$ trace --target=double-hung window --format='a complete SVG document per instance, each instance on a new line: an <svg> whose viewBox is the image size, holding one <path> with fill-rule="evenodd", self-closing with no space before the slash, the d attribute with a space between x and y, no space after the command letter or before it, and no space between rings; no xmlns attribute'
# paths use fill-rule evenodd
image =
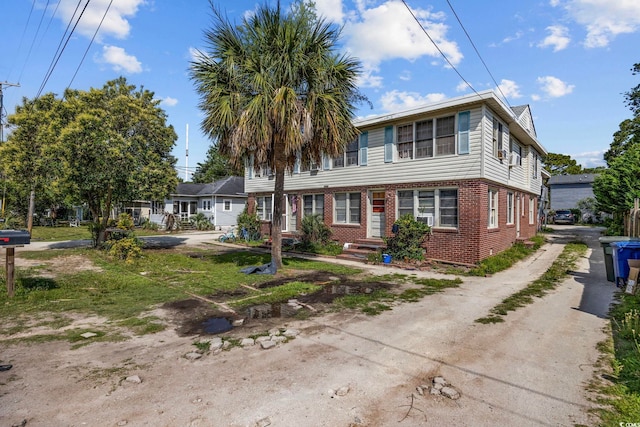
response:
<svg viewBox="0 0 640 427"><path fill-rule="evenodd" d="M271 221L272 217L272 196L260 196L256 198L256 214L260 220Z"/></svg>
<svg viewBox="0 0 640 427"><path fill-rule="evenodd" d="M456 154L455 115L425 120L409 124L398 126L396 130L396 143L397 157L400 159L413 159Z"/></svg>
<svg viewBox="0 0 640 427"><path fill-rule="evenodd" d="M447 117L439 118L435 120L436 129L435 150L436 156L449 155L455 154L455 116L449 116Z"/></svg>
<svg viewBox="0 0 640 427"><path fill-rule="evenodd" d="M320 215L321 218L324 218L324 194L315 194L311 195L303 195L303 216L312 215Z"/></svg>
<svg viewBox="0 0 640 427"><path fill-rule="evenodd" d="M431 226L444 227L457 227L458 223L458 210L457 189L436 189L432 190L420 189L416 190L401 190L397 192L398 217L408 214L412 215L416 220Z"/></svg>
<svg viewBox="0 0 640 427"><path fill-rule="evenodd" d="M514 223L515 215L514 193L512 192L508 192L507 195L507 222L508 224L512 224Z"/></svg>
<svg viewBox="0 0 640 427"><path fill-rule="evenodd" d="M347 144L345 148L345 152L339 156L333 159L333 168L336 168L348 166L358 166L359 144L357 138Z"/></svg>
<svg viewBox="0 0 640 427"><path fill-rule="evenodd" d="M334 197L334 223L351 224L360 224L360 204L361 197L360 193L336 193Z"/></svg>
<svg viewBox="0 0 640 427"><path fill-rule="evenodd" d="M229 199L224 199L223 202L223 211L232 211L232 201Z"/></svg>
<svg viewBox="0 0 640 427"><path fill-rule="evenodd" d="M488 228L498 228L498 190L488 189Z"/></svg>
<svg viewBox="0 0 640 427"><path fill-rule="evenodd" d="M212 205L211 200L202 200L202 209L205 211L211 211L211 207Z"/></svg>
<svg viewBox="0 0 640 427"><path fill-rule="evenodd" d="M493 118L493 137L494 153L496 157L500 158L504 158L504 145L503 141L504 137L504 133L503 124L499 122L497 118Z"/></svg>

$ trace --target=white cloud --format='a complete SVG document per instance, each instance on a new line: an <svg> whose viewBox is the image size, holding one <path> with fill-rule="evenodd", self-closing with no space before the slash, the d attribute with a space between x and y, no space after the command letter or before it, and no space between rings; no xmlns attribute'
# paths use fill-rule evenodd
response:
<svg viewBox="0 0 640 427"><path fill-rule="evenodd" d="M127 54L123 48L115 46L107 46L103 46L101 61L105 63L110 64L115 71L123 71L129 73L138 73L142 72L142 66L135 56Z"/></svg>
<svg viewBox="0 0 640 427"><path fill-rule="evenodd" d="M178 104L178 100L174 98L167 96L161 100L161 104L168 107L172 107Z"/></svg>
<svg viewBox="0 0 640 427"><path fill-rule="evenodd" d="M513 99L521 98L522 96L519 91L519 86L513 80L502 79L498 87L499 91L507 98L515 98Z"/></svg>
<svg viewBox="0 0 640 427"><path fill-rule="evenodd" d="M342 5L342 0L315 0L315 8L319 16L324 18L331 22L339 23L343 23L344 15Z"/></svg>
<svg viewBox="0 0 640 427"><path fill-rule="evenodd" d="M127 38L131 29L128 19L134 17L138 10L139 6L145 3L145 0L121 0L112 2L106 15L105 12L111 0L93 0L89 4L83 14L75 31L87 37L93 37L93 36L101 21L104 18L98 34L99 41L102 36L109 35L121 39ZM65 26L75 14L74 23L79 13L76 9L78 2L75 0L61 0L58 8L60 17Z"/></svg>
<svg viewBox="0 0 640 427"><path fill-rule="evenodd" d="M585 152L576 154L571 154L571 157L578 163L584 167L589 168L601 166L606 166L606 162L604 160L604 153L608 150L602 150L598 151Z"/></svg>
<svg viewBox="0 0 640 427"><path fill-rule="evenodd" d="M360 74L357 82L357 86L364 88L381 88L383 85L382 80L383 80L382 76L375 74L378 70L377 68L375 69L364 69Z"/></svg>
<svg viewBox="0 0 640 427"><path fill-rule="evenodd" d="M537 81L540 86L542 91L549 97L554 98L562 97L571 93L575 87L575 85L570 85L555 77L551 76L537 77Z"/></svg>
<svg viewBox="0 0 640 427"><path fill-rule="evenodd" d="M414 92L405 92L394 90L384 94L380 100L382 107L385 111L399 111L413 108L445 99L445 95L441 93L435 93L422 96L418 93Z"/></svg>
<svg viewBox="0 0 640 427"><path fill-rule="evenodd" d="M399 75L399 79L403 81L410 81L412 77L412 75L410 71L409 70L405 70Z"/></svg>
<svg viewBox="0 0 640 427"><path fill-rule="evenodd" d="M546 28L550 33L543 41L538 44L538 47L548 47L552 46L554 52L562 50L566 48L570 42L570 37L568 37L568 28L564 26L558 25L550 26Z"/></svg>
<svg viewBox="0 0 640 427"><path fill-rule="evenodd" d="M541 96L537 94L532 94L531 97L532 100L535 101L539 101L541 98Z"/></svg>
<svg viewBox="0 0 640 427"><path fill-rule="evenodd" d="M378 71L379 66L382 62L397 59L403 59L413 61L426 56L438 59L437 64L445 63L438 50L423 31L402 2L395 0L391 0L367 10L365 1L358 2L359 10L357 14L350 14L345 24L343 33L346 45L351 54L362 62L364 70L370 74ZM413 9L414 14L440 49L454 65L459 64L463 56L456 42L447 38L448 26L444 24L444 14L424 9Z"/></svg>
<svg viewBox="0 0 640 427"><path fill-rule="evenodd" d="M471 88L469 86L465 81L461 81L455 88L456 92L464 92Z"/></svg>
<svg viewBox="0 0 640 427"><path fill-rule="evenodd" d="M563 6L573 20L585 27L587 34L583 44L588 48L605 47L618 35L628 33L634 33L640 29L640 2L636 0L568 0ZM558 6L562 4L556 0L551 2L551 6Z"/></svg>

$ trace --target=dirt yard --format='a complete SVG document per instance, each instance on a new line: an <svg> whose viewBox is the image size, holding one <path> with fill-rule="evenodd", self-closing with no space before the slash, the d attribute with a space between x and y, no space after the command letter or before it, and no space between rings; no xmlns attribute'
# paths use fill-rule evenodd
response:
<svg viewBox="0 0 640 427"><path fill-rule="evenodd" d="M121 342L94 343L74 349L66 342L6 345L1 342L11 336L0 337L0 362L14 364L12 370L0 373L0 426L21 426L328 426L553 425L598 424L587 412L594 406L584 388L598 375L596 343L605 339L607 321L600 312L581 310L587 289L602 288L610 300L614 290L605 280L599 252L595 249L558 289L531 305L508 315L504 323L483 325L473 321L486 315L490 308L543 273L562 250L562 244L548 244L532 258L490 278L466 278L460 287L426 297L419 302L398 305L391 311L372 317L345 311L295 321L288 318L249 319L223 336L241 340L267 330L294 335L265 350L258 344L197 354L194 343L214 339L202 330L202 320L219 314L205 300L187 299L158 308L155 314L167 321L171 327L157 334L132 337ZM460 395L456 400L429 394L433 378L440 376ZM104 318L78 319L70 326L100 324ZM78 260L77 268L92 268ZM592 238L587 228L582 238ZM314 305L322 301L300 301ZM225 295L210 295L213 300ZM418 272L426 277L434 273Z"/></svg>

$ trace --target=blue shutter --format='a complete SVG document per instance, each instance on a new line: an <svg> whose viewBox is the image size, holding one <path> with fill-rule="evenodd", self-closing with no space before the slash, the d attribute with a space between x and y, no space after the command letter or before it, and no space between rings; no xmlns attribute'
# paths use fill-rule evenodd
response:
<svg viewBox="0 0 640 427"><path fill-rule="evenodd" d="M385 126L384 143L384 159L385 163L393 162L393 126Z"/></svg>
<svg viewBox="0 0 640 427"><path fill-rule="evenodd" d="M365 166L367 165L368 157L368 132L364 132L359 135L360 156L360 165Z"/></svg>
<svg viewBox="0 0 640 427"><path fill-rule="evenodd" d="M458 115L458 154L469 154L470 150L469 134L470 128L470 111L460 112Z"/></svg>

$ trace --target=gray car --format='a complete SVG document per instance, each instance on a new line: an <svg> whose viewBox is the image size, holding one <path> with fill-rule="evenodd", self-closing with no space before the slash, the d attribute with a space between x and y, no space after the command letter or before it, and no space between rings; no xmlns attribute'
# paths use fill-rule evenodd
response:
<svg viewBox="0 0 640 427"><path fill-rule="evenodd" d="M557 224L573 224L575 223L575 219L573 213L569 210L557 210L554 216L554 223Z"/></svg>

